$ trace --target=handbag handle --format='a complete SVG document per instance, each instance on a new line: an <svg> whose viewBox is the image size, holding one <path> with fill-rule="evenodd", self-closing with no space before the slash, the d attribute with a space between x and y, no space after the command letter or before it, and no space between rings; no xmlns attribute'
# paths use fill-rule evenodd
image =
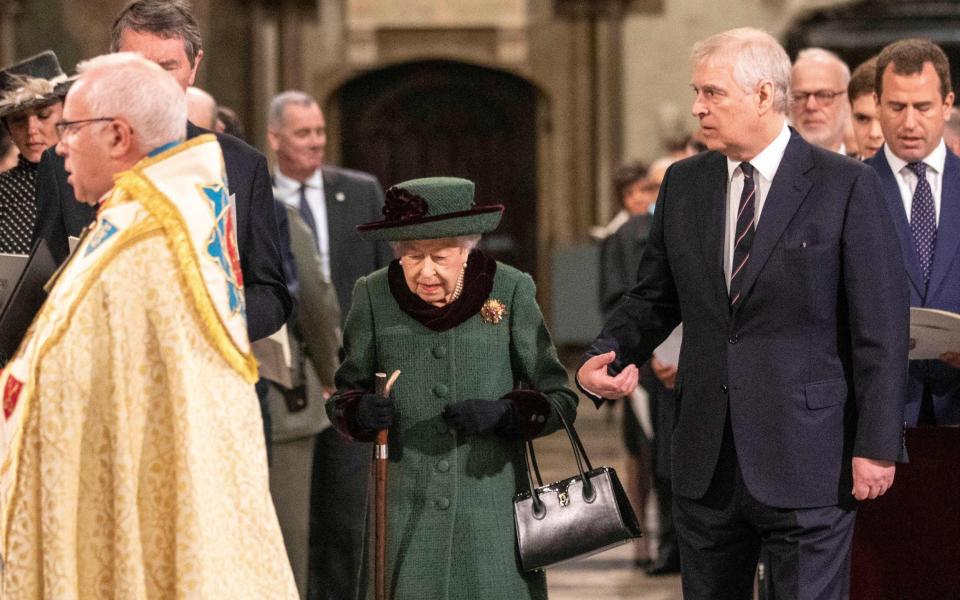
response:
<svg viewBox="0 0 960 600"><path fill-rule="evenodd" d="M568 421L556 401L549 397L547 398L557 415L569 439L577 465L578 472L583 483L583 499L590 504L595 498L595 491L591 482L586 476L586 472L592 471L593 468L582 443L574 427ZM545 507L537 492L537 487L542 487L543 483L535 453L532 439L528 439L523 446L524 458L528 483L533 501L534 516L539 519L545 515ZM531 464L536 475L538 486L534 486L531 470ZM588 471L584 472L584 462Z"/></svg>

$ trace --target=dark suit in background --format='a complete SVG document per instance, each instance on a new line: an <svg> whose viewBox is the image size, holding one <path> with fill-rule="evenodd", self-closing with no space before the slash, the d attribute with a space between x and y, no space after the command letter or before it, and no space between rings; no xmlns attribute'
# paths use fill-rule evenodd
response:
<svg viewBox="0 0 960 600"><path fill-rule="evenodd" d="M942 181L940 214L929 285L924 284L908 217L905 211L900 189L883 148L865 163L873 167L880 177L884 200L894 223L902 257L910 283L910 305L960 312L960 197L960 159L947 149ZM960 424L960 371L939 360L910 361L905 411L905 419L908 426L917 426L924 394L929 395L933 417L938 425Z"/></svg>
<svg viewBox="0 0 960 600"><path fill-rule="evenodd" d="M268 336L279 329L288 318L292 305L283 274L277 225L266 159L260 152L238 139L224 134L216 134L224 156L230 194L234 195L237 220L237 239L245 290L248 336L252 341ZM32 239L43 237L57 262L63 262L69 253L68 236L79 236L85 226L95 219L96 207L76 200L72 187L68 182L63 159L51 148L45 152L39 166L37 186L38 219ZM187 123L187 139L209 132Z"/></svg>
<svg viewBox="0 0 960 600"><path fill-rule="evenodd" d="M682 319L684 331L676 389L678 416L672 442L674 513L680 539L685 595L689 598L750 597L752 575L762 543L776 577L777 597L804 597L820 589L829 599L842 597L853 516L851 457L894 461L900 456L908 322L908 296L895 231L883 203L876 175L864 164L812 146L793 131L764 204L742 281L743 296L731 311L723 268L728 160L719 152L706 152L672 165L663 182L636 287L627 294L588 351L589 357L616 350L615 373L630 363L641 364Z"/></svg>

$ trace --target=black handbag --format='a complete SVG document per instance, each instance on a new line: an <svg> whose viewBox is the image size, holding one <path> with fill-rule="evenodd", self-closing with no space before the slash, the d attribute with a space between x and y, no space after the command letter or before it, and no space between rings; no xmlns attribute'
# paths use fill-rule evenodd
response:
<svg viewBox="0 0 960 600"><path fill-rule="evenodd" d="M524 571L539 570L572 559L588 556L623 544L642 536L640 525L614 469L609 467L593 468L578 435L556 404L552 403L571 443L579 474L548 485L543 484L532 441L528 439L523 446L526 472L529 490L518 492L514 499L514 510L519 557ZM531 466L538 485L534 487Z"/></svg>

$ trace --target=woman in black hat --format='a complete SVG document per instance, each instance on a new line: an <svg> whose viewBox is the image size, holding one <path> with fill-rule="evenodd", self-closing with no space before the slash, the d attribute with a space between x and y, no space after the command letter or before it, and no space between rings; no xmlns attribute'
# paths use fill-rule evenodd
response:
<svg viewBox="0 0 960 600"><path fill-rule="evenodd" d="M357 281L344 332L345 359L336 374L337 391L326 407L338 430L360 441L374 438L378 430L389 429L387 583L393 600L526 600L547 598L544 572L522 572L517 559L512 500L524 472L521 441L559 428L558 409L572 422L577 403L537 305L532 278L474 248L481 235L498 227L503 206L474 206L474 184L466 179L436 177L403 182L387 190L384 220L359 226L362 237L392 242L398 260ZM389 397L374 394L374 373L402 371Z"/></svg>
<svg viewBox="0 0 960 600"><path fill-rule="evenodd" d="M37 211L35 199L37 169L42 153L59 141L55 125L60 120L63 99L66 93L69 80L61 69L53 51L46 51L0 71L0 118L20 152L17 166L0 174L0 253L29 254Z"/></svg>

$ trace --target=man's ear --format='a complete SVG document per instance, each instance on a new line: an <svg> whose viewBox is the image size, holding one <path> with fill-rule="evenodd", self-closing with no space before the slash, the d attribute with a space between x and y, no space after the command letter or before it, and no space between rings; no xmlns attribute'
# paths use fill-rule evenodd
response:
<svg viewBox="0 0 960 600"><path fill-rule="evenodd" d="M197 53L192 67L188 85L193 86L195 81L199 66L204 55L203 49L200 49Z"/></svg>
<svg viewBox="0 0 960 600"><path fill-rule="evenodd" d="M765 80L760 82L757 89L758 101L758 113L762 115L770 112L773 108L774 102L775 88L773 82Z"/></svg>
<svg viewBox="0 0 960 600"><path fill-rule="evenodd" d="M267 134L267 141L270 148L275 154L278 150L280 142L278 132L268 129Z"/></svg>
<svg viewBox="0 0 960 600"><path fill-rule="evenodd" d="M125 120L117 119L109 124L107 131L109 136L108 143L109 143L108 154L112 159L121 159L129 155L134 149L135 144L134 133L129 124Z"/></svg>

